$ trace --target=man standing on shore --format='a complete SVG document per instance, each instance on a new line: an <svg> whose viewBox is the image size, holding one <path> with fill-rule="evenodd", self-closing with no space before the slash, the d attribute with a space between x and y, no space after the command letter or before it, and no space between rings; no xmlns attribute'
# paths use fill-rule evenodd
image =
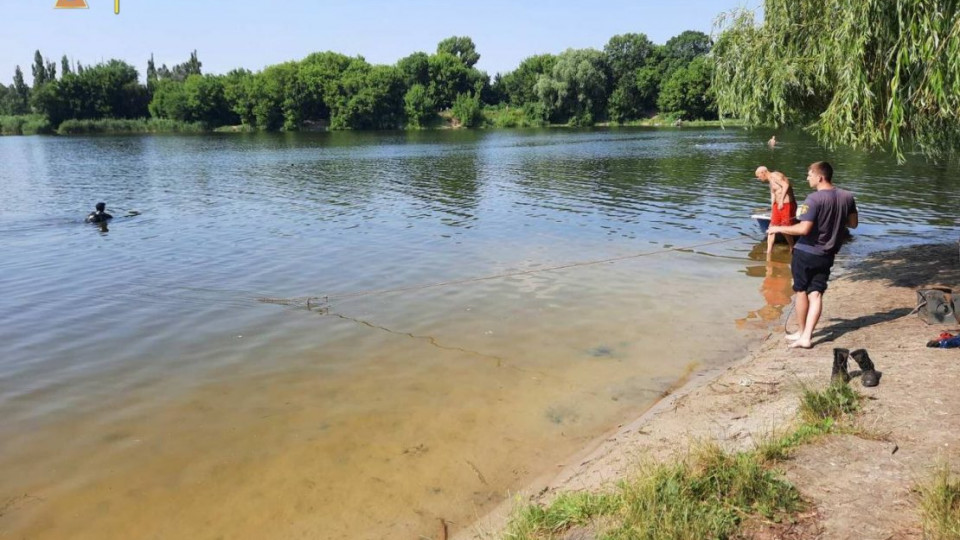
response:
<svg viewBox="0 0 960 540"><path fill-rule="evenodd" d="M793 289L796 293L796 313L800 328L796 333L786 336L791 348L812 348L812 335L822 312L822 300L836 253L849 235L848 228L856 228L858 224L858 213L853 193L835 187L832 182L833 169L828 162L815 162L808 167L807 178L809 185L817 190L806 198L799 211L799 223L789 226L769 226L768 235L780 233L799 236L794 247L791 265L793 280Z"/></svg>

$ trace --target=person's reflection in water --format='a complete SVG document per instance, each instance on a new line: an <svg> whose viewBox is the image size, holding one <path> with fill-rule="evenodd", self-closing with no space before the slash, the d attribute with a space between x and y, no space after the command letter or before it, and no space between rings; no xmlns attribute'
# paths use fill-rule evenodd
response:
<svg viewBox="0 0 960 540"><path fill-rule="evenodd" d="M789 264L778 260L771 260L762 265L747 266L746 270L747 276L764 278L759 289L766 304L755 311L751 311L744 317L736 320L737 326L741 328L753 327L758 328L765 328L771 323L779 320L786 306L791 303L792 292L792 278Z"/></svg>
<svg viewBox="0 0 960 540"><path fill-rule="evenodd" d="M109 232L109 231L106 220L97 224L100 232L105 233Z"/></svg>

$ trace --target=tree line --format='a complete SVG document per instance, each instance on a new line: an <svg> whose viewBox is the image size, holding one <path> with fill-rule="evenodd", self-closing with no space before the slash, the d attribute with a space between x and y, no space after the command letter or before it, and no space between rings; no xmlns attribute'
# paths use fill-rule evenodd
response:
<svg viewBox="0 0 960 540"><path fill-rule="evenodd" d="M466 127L480 126L489 115L508 110L516 123L524 125L562 124L587 125L607 121L623 123L665 113L680 119L716 119L717 111L711 87L714 67L711 38L702 32L686 31L659 46L640 33L616 35L601 49L570 49L558 54L541 54L524 59L514 71L492 77L475 67L480 56L471 37L453 36L438 43L435 53L415 52L391 65L372 65L361 56L351 57L335 52L316 52L301 60L272 65L258 72L238 68L223 75L204 74L196 50L181 65L157 67L152 56L147 62L146 83L141 85L136 67L117 59L86 67L63 56L59 64L36 52L32 67L33 83L28 86L18 65L11 86L0 85L0 115L43 114L54 129L66 120L153 118L201 124L209 128L239 124L260 130L294 130L322 125L334 129L380 129L425 127L437 122L439 113L447 111L455 122Z"/></svg>

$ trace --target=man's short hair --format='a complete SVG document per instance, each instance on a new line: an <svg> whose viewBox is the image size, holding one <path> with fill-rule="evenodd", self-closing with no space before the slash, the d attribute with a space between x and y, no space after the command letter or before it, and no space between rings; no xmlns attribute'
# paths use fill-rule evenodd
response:
<svg viewBox="0 0 960 540"><path fill-rule="evenodd" d="M105 210L105 203L101 202L98 202L95 206L96 210L101 212Z"/></svg>
<svg viewBox="0 0 960 540"><path fill-rule="evenodd" d="M832 178L833 170L832 166L826 161L820 161L814 163L809 166L809 169L817 175L824 177L828 182L832 182Z"/></svg>

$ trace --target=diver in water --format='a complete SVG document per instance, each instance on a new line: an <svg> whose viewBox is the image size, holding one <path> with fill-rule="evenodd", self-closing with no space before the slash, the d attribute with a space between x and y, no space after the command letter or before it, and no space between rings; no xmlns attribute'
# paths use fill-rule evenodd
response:
<svg viewBox="0 0 960 540"><path fill-rule="evenodd" d="M90 213L87 217L85 221L89 223L104 223L113 218L113 216L105 212L105 202L98 202L95 207L95 211Z"/></svg>

